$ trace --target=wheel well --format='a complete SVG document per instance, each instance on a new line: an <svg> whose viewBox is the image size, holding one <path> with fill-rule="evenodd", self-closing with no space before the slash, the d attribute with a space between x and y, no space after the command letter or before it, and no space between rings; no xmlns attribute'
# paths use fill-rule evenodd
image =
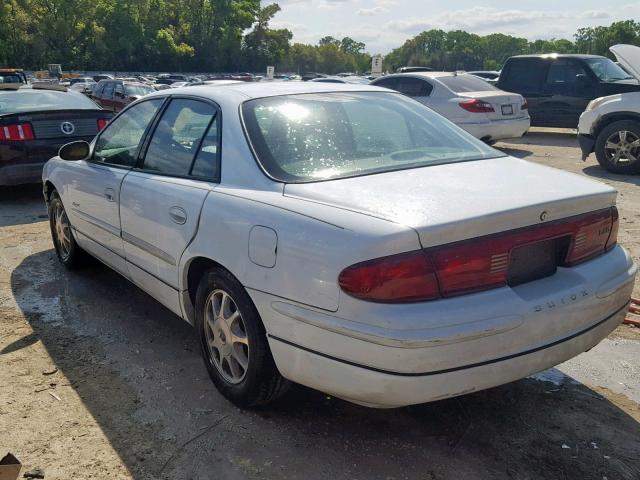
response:
<svg viewBox="0 0 640 480"><path fill-rule="evenodd" d="M593 132L593 138L597 137L604 128L608 125L614 122L625 120L630 120L640 122L640 114L632 112L619 112L612 114L606 115L601 118L596 125Z"/></svg>
<svg viewBox="0 0 640 480"><path fill-rule="evenodd" d="M51 195L54 190L56 190L55 186L49 181L47 180L44 185L43 188L44 195L47 202L50 200Z"/></svg>
<svg viewBox="0 0 640 480"><path fill-rule="evenodd" d="M196 257L191 260L188 267L186 281L187 281L186 288L188 292L189 298L191 301L192 305L195 305L196 295L199 284L205 272L210 269L216 267L229 271L224 266L206 257Z"/></svg>

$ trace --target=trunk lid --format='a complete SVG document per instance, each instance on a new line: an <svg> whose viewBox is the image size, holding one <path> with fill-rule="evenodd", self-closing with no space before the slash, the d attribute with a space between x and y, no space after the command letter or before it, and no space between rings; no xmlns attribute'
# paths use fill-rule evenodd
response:
<svg viewBox="0 0 640 480"><path fill-rule="evenodd" d="M607 185L570 173L511 157L501 157L492 159L446 164L321 182L301 184L287 184L284 189L285 196L329 205L361 213L411 227L416 230L424 248L435 246L560 219L609 207L615 204L616 191Z"/></svg>
<svg viewBox="0 0 640 480"><path fill-rule="evenodd" d="M528 113L520 108L525 101L521 95L514 93L492 90L487 91L469 92L462 92L458 93L458 97L480 100L489 103L493 107L494 111L485 113L486 117L492 120L503 120L515 118L522 118Z"/></svg>
<svg viewBox="0 0 640 480"><path fill-rule="evenodd" d="M640 82L640 47L634 46L635 45L618 44L610 47L610 51L615 55L618 60L628 72L632 75Z"/></svg>
<svg viewBox="0 0 640 480"><path fill-rule="evenodd" d="M0 115L0 125L6 124L27 122L31 124L36 140L53 139L67 139L70 141L75 138L94 137L98 131L98 119L111 119L114 113L99 109L92 110L82 109L80 110L49 110L38 112L25 112Z"/></svg>

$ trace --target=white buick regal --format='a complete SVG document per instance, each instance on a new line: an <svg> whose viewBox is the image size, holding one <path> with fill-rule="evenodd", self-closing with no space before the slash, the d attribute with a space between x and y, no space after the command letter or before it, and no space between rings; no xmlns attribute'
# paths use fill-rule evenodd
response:
<svg viewBox="0 0 640 480"><path fill-rule="evenodd" d="M222 394L242 407L274 400L293 381L357 403L377 407L397 407L464 394L509 382L555 365L593 347L621 322L630 299L636 268L627 252L616 243L618 224L614 190L604 184L511 157L489 147L418 102L380 87L313 83L261 83L190 87L158 92L136 102L116 116L90 145L82 141L68 144L44 167L43 180L55 249L63 265L76 268L87 252L120 273L196 328L209 374Z"/></svg>

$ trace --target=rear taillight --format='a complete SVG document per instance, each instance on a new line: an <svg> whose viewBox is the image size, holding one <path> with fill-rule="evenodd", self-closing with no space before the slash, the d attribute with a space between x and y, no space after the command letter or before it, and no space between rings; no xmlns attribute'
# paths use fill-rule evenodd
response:
<svg viewBox="0 0 640 480"><path fill-rule="evenodd" d="M494 112L494 109L490 103L481 100L475 99L469 99L471 100L466 100L459 103L460 107L470 112L477 113L485 113Z"/></svg>
<svg viewBox="0 0 640 480"><path fill-rule="evenodd" d="M0 126L0 140L13 141L22 141L33 140L35 137L30 123L23 123L19 124L14 124L10 125Z"/></svg>
<svg viewBox="0 0 640 480"><path fill-rule="evenodd" d="M340 273L339 280L340 287L349 295L366 300L381 302L405 302L434 299L440 296L435 273L429 259L422 250L385 257L360 263L347 268Z"/></svg>
<svg viewBox="0 0 640 480"><path fill-rule="evenodd" d="M100 131L105 128L108 122L108 120L106 119L102 119L102 118L97 120L98 131Z"/></svg>
<svg viewBox="0 0 640 480"><path fill-rule="evenodd" d="M558 245L563 245L558 252L557 265L567 267L574 266L602 254L615 246L617 240L618 214L616 207L539 226L530 227L448 245L381 258L356 264L342 271L338 280L343 291L352 296L369 301L395 303L432 300L502 287L508 284L511 253L515 248L550 240L559 239Z"/></svg>
<svg viewBox="0 0 640 480"><path fill-rule="evenodd" d="M521 106L521 110L527 110L528 108L528 102L526 98L522 100L524 101L523 102Z"/></svg>

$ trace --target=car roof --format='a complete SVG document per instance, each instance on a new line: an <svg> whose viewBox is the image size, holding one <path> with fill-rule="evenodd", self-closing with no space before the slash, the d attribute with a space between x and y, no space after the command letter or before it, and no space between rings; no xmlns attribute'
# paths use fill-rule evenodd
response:
<svg viewBox="0 0 640 480"><path fill-rule="evenodd" d="M229 101L232 96L237 103L241 103L249 99L285 95L292 95L308 93L361 92L389 92L389 90L365 84L333 83L320 82L242 82L235 84L219 85L189 86L172 89L170 95L189 94L216 99L222 91ZM146 96L167 96L167 91L160 91Z"/></svg>
<svg viewBox="0 0 640 480"><path fill-rule="evenodd" d="M383 78L394 77L420 77L433 78L446 77L462 75L464 74L453 72L433 71L427 72L421 71L419 72L411 72L395 73L387 75L383 77L378 77L376 80Z"/></svg>
<svg viewBox="0 0 640 480"><path fill-rule="evenodd" d="M602 58L607 58L600 55L582 54L565 54L550 53L546 54L537 54L517 55L510 58L545 58L543 59L552 58L575 58L579 59Z"/></svg>

